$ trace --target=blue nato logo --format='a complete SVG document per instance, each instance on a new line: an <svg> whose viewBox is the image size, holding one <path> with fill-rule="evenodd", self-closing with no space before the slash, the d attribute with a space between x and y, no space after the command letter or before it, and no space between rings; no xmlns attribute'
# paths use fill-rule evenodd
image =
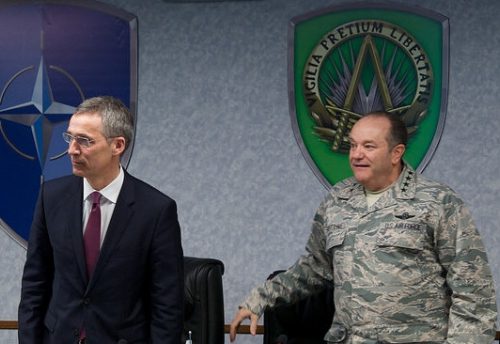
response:
<svg viewBox="0 0 500 344"><path fill-rule="evenodd" d="M0 6L0 107L0 226L8 235L25 248L41 183L48 180L71 174L71 165L67 155L67 145L62 136L76 107L86 98L102 95L109 95L119 98L128 106L135 118L137 99L137 21L135 16L114 7L93 1L49 1L36 5L28 1L20 1ZM127 166L132 151L133 141L122 159L122 165Z"/></svg>

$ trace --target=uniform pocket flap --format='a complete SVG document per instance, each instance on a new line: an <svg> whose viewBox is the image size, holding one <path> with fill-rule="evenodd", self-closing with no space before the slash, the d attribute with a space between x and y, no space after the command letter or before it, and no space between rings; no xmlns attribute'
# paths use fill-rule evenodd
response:
<svg viewBox="0 0 500 344"><path fill-rule="evenodd" d="M334 247L342 245L345 239L346 234L346 230L340 231L337 230L333 231L329 231L327 235L326 244L326 250L328 250Z"/></svg>
<svg viewBox="0 0 500 344"><path fill-rule="evenodd" d="M387 227L377 233L376 242L378 246L387 246L404 248L418 250L423 250L424 246L424 234L419 230L412 227L412 224L408 224L406 227L404 223L402 226Z"/></svg>

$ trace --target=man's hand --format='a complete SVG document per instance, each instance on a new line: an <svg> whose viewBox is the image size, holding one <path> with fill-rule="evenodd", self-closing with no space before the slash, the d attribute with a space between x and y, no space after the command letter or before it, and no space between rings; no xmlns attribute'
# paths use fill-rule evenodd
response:
<svg viewBox="0 0 500 344"><path fill-rule="evenodd" d="M244 308L240 308L231 323L230 328L230 341L233 343L236 337L236 332L239 326L243 320L249 318L251 323L250 324L250 333L255 337L257 329L257 324L259 316L253 313L249 310Z"/></svg>

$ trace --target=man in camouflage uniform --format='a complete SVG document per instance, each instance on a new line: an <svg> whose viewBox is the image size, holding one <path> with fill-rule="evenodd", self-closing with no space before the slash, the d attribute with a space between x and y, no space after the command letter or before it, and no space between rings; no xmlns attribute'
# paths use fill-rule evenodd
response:
<svg viewBox="0 0 500 344"><path fill-rule="evenodd" d="M246 318L251 318L250 332L255 335L258 318L266 307L273 307L279 302L293 302L317 292L328 283L334 284L335 315L330 329L325 336L326 342L356 344L403 343L491 344L495 335L496 301L492 278L483 244L469 212L460 198L448 187L424 178L402 161L407 139L406 127L396 116L383 113L373 113L365 116L354 125L350 135L351 146L349 156L354 177L336 184L317 212L305 253L290 269L254 289L240 307L231 325L230 338L234 342L238 325Z"/></svg>

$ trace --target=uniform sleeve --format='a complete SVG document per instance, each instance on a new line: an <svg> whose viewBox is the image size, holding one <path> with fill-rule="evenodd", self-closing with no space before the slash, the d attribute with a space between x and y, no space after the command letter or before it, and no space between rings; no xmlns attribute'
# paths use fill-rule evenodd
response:
<svg viewBox="0 0 500 344"><path fill-rule="evenodd" d="M246 300L239 306L247 309L260 316L267 307L273 307L279 304L286 303L293 303L310 295L320 291L328 283L332 281L332 262L325 249L325 242L324 219L325 208L323 204L318 210L315 216L311 233L306 246L306 253L300 257L295 264L286 271L265 282L264 284L253 289Z"/></svg>
<svg viewBox="0 0 500 344"><path fill-rule="evenodd" d="M473 222L470 213L461 200L451 196L444 201L444 216L442 216L440 226L441 230L437 239L438 254L441 262L446 272L446 279L448 286L451 290L451 304L449 316L447 343L452 344L491 344L495 335L495 325L497 314L495 293L492 275L488 263L486 252L478 231Z"/></svg>

